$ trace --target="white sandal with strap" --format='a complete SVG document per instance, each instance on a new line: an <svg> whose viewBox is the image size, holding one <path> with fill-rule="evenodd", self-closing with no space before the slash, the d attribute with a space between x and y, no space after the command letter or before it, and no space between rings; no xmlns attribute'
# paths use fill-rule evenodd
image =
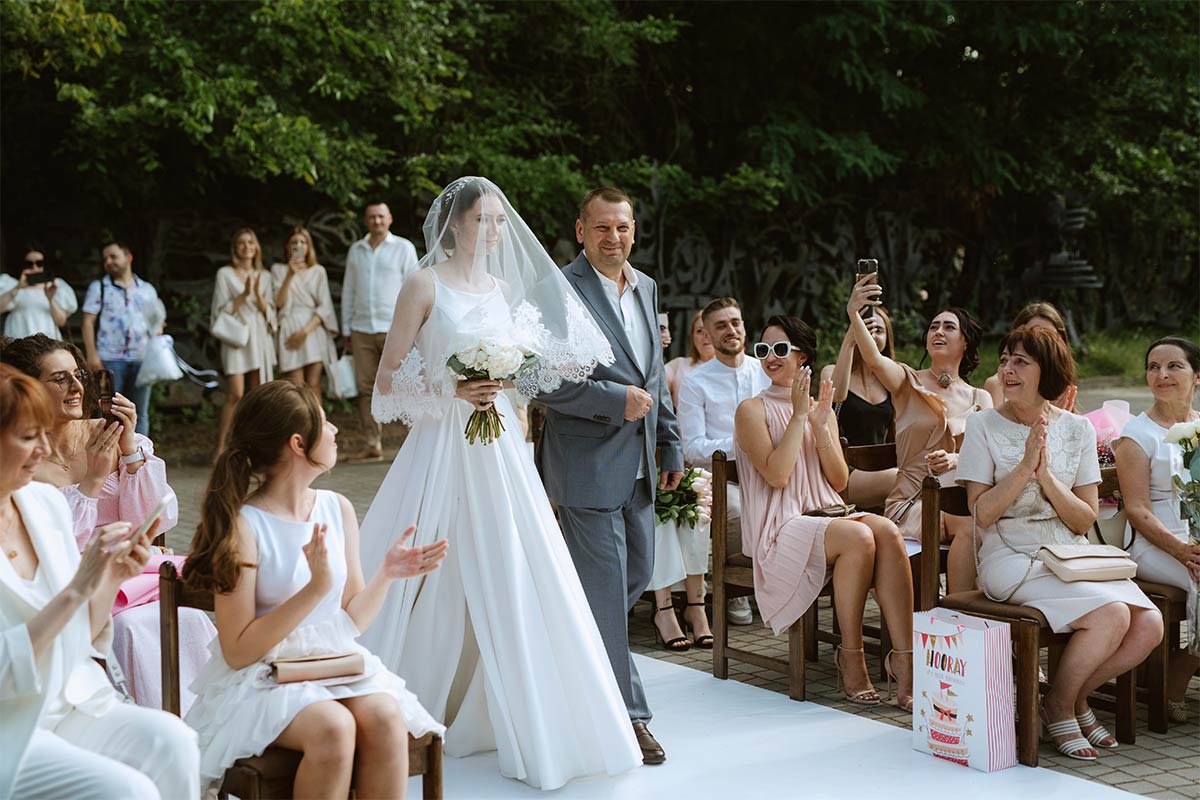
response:
<svg viewBox="0 0 1200 800"><path fill-rule="evenodd" d="M1083 736L1078 723L1073 717L1053 723L1047 721L1044 708L1041 713L1042 724L1047 735L1055 740L1055 745L1059 752L1074 759L1086 761L1097 761L1097 755L1088 756L1080 755L1083 751L1095 749L1093 745ZM1070 736L1074 734L1073 738L1068 739L1060 744L1056 740L1061 737Z"/></svg>
<svg viewBox="0 0 1200 800"><path fill-rule="evenodd" d="M1094 725L1095 727L1086 734L1087 740L1094 746L1105 749L1116 749L1120 746L1115 738L1104 726L1099 724L1093 710L1089 708L1084 714L1076 717L1076 721L1080 727L1082 733L1083 728ZM1111 744L1105 744L1104 740L1111 740Z"/></svg>

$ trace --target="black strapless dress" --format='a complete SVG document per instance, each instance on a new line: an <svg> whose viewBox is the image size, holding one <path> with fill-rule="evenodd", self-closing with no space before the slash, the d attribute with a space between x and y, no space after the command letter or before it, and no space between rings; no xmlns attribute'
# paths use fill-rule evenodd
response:
<svg viewBox="0 0 1200 800"><path fill-rule="evenodd" d="M849 390L846 399L842 402L838 415L840 430L850 446L881 444L887 442L891 433L894 414L894 407L890 394L880 404L872 404Z"/></svg>

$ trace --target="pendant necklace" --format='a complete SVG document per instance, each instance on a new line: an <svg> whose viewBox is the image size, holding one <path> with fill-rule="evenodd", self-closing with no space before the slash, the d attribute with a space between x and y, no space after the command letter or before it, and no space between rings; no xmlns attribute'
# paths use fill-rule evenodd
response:
<svg viewBox="0 0 1200 800"><path fill-rule="evenodd" d="M936 374L936 380L939 386L943 388L947 388L953 384L958 379L958 375L953 375L948 372L943 372Z"/></svg>

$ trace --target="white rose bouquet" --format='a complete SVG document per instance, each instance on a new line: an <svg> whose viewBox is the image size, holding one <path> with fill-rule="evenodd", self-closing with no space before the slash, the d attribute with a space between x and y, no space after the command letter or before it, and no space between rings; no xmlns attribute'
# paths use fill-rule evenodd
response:
<svg viewBox="0 0 1200 800"><path fill-rule="evenodd" d="M669 491L659 489L656 494L655 505L656 521L660 524L672 519L679 525L694 527L700 524L707 524L711 519L712 497L712 474L706 470L697 467L686 470L677 488Z"/></svg>
<svg viewBox="0 0 1200 800"><path fill-rule="evenodd" d="M463 381L487 379L501 381L511 381L524 369L536 362L536 355L509 336L491 335L480 339L470 346L451 355L447 361L447 366L458 379ZM470 417L464 432L469 443L474 444L478 438L485 446L496 440L504 429L501 413L493 405L484 411L475 410Z"/></svg>
<svg viewBox="0 0 1200 800"><path fill-rule="evenodd" d="M1166 442L1179 445L1183 451L1184 476L1174 475L1173 479L1180 496L1182 516L1188 521L1191 543L1200 543L1200 460L1195 456L1200 447L1200 420L1174 424L1168 431L1165 438ZM1189 622L1188 652L1194 655L1200 655L1200 602L1197 598L1197 591L1194 587L1188 594L1187 617Z"/></svg>

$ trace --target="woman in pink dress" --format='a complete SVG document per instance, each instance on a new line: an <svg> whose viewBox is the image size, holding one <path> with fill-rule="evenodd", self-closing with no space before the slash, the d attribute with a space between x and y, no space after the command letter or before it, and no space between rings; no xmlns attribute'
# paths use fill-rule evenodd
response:
<svg viewBox="0 0 1200 800"><path fill-rule="evenodd" d="M72 511L74 536L81 552L99 529L118 520L141 524L165 497L169 502L160 520L159 531L165 533L178 523L178 504L167 481L165 463L155 455L152 440L135 432L137 409L132 401L117 393L111 404L113 423L91 418L97 402L82 354L72 345L39 334L10 342L3 350L0 360L43 382L55 402L55 418L49 434L52 451L39 465L35 479L56 486L66 498ZM124 582L114 607L113 653L135 701L144 706L161 707L161 668L158 642L157 565L163 560L157 557L147 566L151 572ZM181 672L185 712L193 697L186 687L207 659L207 644L217 632L205 614L197 609L181 609Z"/></svg>
<svg viewBox="0 0 1200 800"><path fill-rule="evenodd" d="M707 334L703 329L701 312L697 311L693 319L690 329L690 340L688 354L671 360L665 366L665 372L673 406L678 407L678 391L685 377L696 367L714 357L714 348Z"/></svg>
<svg viewBox="0 0 1200 800"><path fill-rule="evenodd" d="M790 627L811 606L831 574L835 590L835 607L843 639L836 656L839 677L845 677L845 697L855 704L874 705L881 701L870 680L862 648L862 619L867 594L872 585L893 642L911 642L913 599L909 563L897 525L882 516L860 513L837 519L805 515L814 510L842 503L838 493L847 483L848 471L838 443L837 421L832 412L833 382L822 381L819 400L814 403L809 392L817 339L807 324L792 316L770 317L762 339L752 350L773 383L765 392L740 404L735 416L735 437L742 497L742 532L745 552L752 555L755 594L761 614L777 635ZM911 711L912 648L890 651L884 661L889 675L899 680L897 706Z"/></svg>

